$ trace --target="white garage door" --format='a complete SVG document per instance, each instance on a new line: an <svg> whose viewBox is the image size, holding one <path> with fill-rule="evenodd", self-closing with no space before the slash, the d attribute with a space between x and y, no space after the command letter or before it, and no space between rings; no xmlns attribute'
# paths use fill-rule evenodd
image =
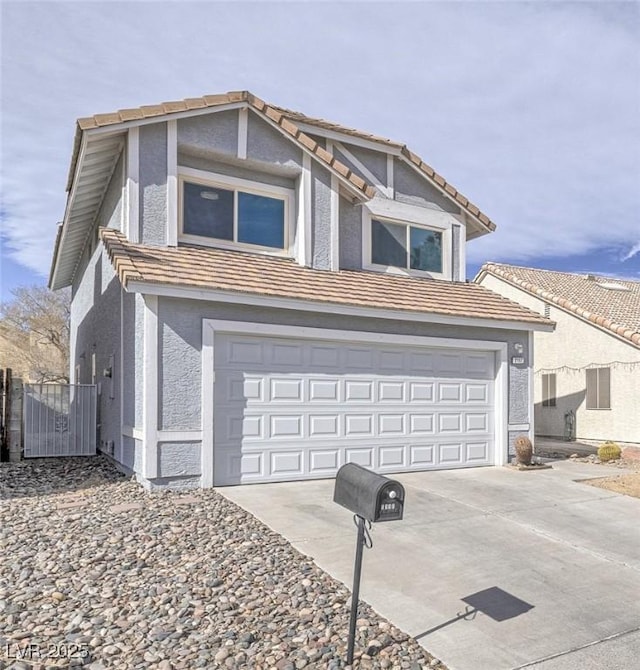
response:
<svg viewBox="0 0 640 670"><path fill-rule="evenodd" d="M484 351L375 345L316 340L259 337L223 334L215 336L214 445L214 483L218 485L330 477L346 462L354 462L383 473L489 465L493 463L494 397L494 352Z"/></svg>

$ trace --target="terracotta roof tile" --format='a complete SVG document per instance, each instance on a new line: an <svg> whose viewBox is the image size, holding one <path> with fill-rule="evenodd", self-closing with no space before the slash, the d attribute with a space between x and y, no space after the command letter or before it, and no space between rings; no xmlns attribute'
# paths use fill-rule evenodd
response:
<svg viewBox="0 0 640 670"><path fill-rule="evenodd" d="M374 185L367 183L336 159L329 159L325 150L296 126L296 121L357 137L400 150L400 154L412 163L425 175L451 196L485 228L490 231L495 230L495 224L466 198L418 156L401 143L325 120L307 116L303 114L267 103L248 91L233 91L223 94L206 95L200 98L190 98L180 101L170 101L155 105L145 105L135 109L120 110L116 112L78 119L78 128L82 131L108 125L149 118L185 111L244 101L263 114L290 136L310 151L321 161L344 177L358 191L366 198L373 198L376 192ZM77 158L77 148L72 161L72 170ZM72 185L69 179L68 188Z"/></svg>
<svg viewBox="0 0 640 670"><path fill-rule="evenodd" d="M193 246L159 247L130 243L119 231L104 228L99 231L102 241L123 285L131 281L180 287L197 287L238 293L307 300L320 304L334 304L503 321L523 322L535 325L552 325L551 321L477 284L447 282L360 271L321 271L300 266L291 259L234 251Z"/></svg>
<svg viewBox="0 0 640 670"><path fill-rule="evenodd" d="M636 346L640 346L640 282L602 276L567 273L494 263L487 263L480 269L476 282L486 273L499 277L525 291L578 316L600 327L613 333Z"/></svg>

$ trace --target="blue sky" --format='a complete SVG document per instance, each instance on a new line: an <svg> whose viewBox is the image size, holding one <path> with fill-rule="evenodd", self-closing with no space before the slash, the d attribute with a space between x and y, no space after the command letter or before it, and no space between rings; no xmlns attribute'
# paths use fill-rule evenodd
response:
<svg viewBox="0 0 640 670"><path fill-rule="evenodd" d="M513 2L147 2L2 2L2 205L0 209L2 298L17 284L46 282L57 222L64 216L66 178L77 117L145 104L246 88L270 102L403 141L497 222L498 232L468 244L469 275L486 259L568 271L603 273L640 279L640 3L634 2Z"/></svg>

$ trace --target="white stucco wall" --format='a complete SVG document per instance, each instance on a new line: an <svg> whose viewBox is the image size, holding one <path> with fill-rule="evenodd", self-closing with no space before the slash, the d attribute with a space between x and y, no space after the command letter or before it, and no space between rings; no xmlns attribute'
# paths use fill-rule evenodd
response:
<svg viewBox="0 0 640 670"><path fill-rule="evenodd" d="M546 436L564 436L564 414L572 408L576 413L576 435L577 439L640 443L640 349L558 307L551 305L549 317L557 323L554 333L538 332L534 334L535 433ZM586 409L586 367L611 367L611 410ZM545 308L544 301L491 275L486 275L480 283L502 295L542 314ZM542 373L556 372L556 407L542 407Z"/></svg>

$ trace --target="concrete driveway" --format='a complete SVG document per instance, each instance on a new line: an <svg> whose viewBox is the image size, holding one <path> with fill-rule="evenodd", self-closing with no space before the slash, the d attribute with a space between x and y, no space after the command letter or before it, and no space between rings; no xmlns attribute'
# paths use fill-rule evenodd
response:
<svg viewBox="0 0 640 670"><path fill-rule="evenodd" d="M411 635L452 670L513 670L523 668L546 670L629 670L639 667L640 651L640 500L592 487L575 480L612 474L612 468L566 461L555 463L552 470L521 472L503 468L486 468L398 475L407 492L404 521L376 524L372 528L373 549L365 551L361 596L386 618ZM265 522L334 577L351 586L355 545L355 529L350 512L332 503L333 480L221 488L217 490Z"/></svg>

